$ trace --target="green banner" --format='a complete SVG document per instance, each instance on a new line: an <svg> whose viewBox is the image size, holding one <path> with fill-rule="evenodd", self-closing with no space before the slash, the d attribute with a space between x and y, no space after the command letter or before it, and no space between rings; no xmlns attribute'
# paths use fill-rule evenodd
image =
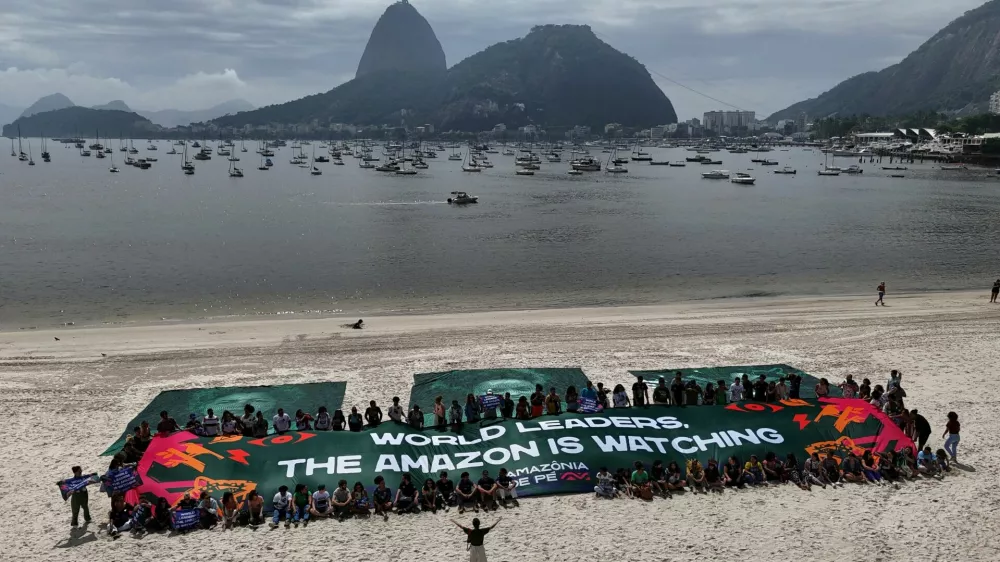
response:
<svg viewBox="0 0 1000 562"><path fill-rule="evenodd" d="M167 498L173 504L185 493L207 491L217 497L229 490L239 499L255 488L269 499L279 486L306 483L311 490L321 483L332 489L341 478L373 488L375 476L382 475L394 490L403 473L410 473L417 485L445 469L455 482L462 471L469 471L474 482L485 469L494 477L500 468L507 468L517 478L519 496L593 491L595 475L602 465L614 470L639 460L650 466L654 460L721 459L734 455L745 461L751 455L794 453L801 461L813 451L843 456L848 450L895 450L914 445L885 415L863 400L823 399L676 408L660 406L612 409L599 414L564 414L525 420L495 420L491 423L465 424L456 430L419 430L391 422L363 432L293 432L256 439L241 437L200 438L186 432L155 438L139 464L143 494Z"/></svg>
<svg viewBox="0 0 1000 562"><path fill-rule="evenodd" d="M767 365L733 366L678 369L646 370L632 370L628 372L636 377L641 376L650 385L650 392L660 377L665 377L668 386L677 372L681 372L683 381L694 380L704 389L707 383L717 384L719 380L725 381L727 390L734 379L746 374L751 382L757 381L762 374L768 382L775 381L784 376L795 374L802 377L799 399L811 399L816 398L815 385L819 382L819 378L793 367L783 364ZM830 397L842 397L842 390L831 381L830 387Z"/></svg>
<svg viewBox="0 0 1000 562"><path fill-rule="evenodd" d="M566 389L570 386L575 386L578 392L585 388L587 377L580 368L514 368L502 369L453 370L444 372L415 374L407 410L416 403L425 413L425 426L433 425L433 404L437 396L442 396L446 409L450 407L452 400L457 400L463 407L470 392L476 397L484 395L490 390L502 397L508 391L516 404L520 396L529 397L535 390L535 384L541 384L546 393L554 386L561 397L565 396Z"/></svg>
<svg viewBox="0 0 1000 562"><path fill-rule="evenodd" d="M228 410L238 417L243 415L244 405L249 404L264 412L269 421L279 407L283 408L292 416L299 407L314 415L319 406L326 406L330 412L341 408L346 388L345 382L323 382L319 383L292 384L269 386L242 386L182 389L161 392L136 416L131 420L118 440L109 446L103 455L113 455L123 448L126 437L144 420L149 422L154 433L161 411L167 411L182 428L187 422L190 412L203 417L210 407L221 420L223 412Z"/></svg>

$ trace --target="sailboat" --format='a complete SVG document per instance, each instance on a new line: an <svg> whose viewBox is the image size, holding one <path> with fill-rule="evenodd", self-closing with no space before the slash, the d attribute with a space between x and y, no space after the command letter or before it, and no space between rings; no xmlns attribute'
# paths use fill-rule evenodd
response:
<svg viewBox="0 0 1000 562"><path fill-rule="evenodd" d="M240 168L236 167L234 162L230 161L229 177L240 178L244 177L242 170Z"/></svg>
<svg viewBox="0 0 1000 562"><path fill-rule="evenodd" d="M190 175L194 174L195 168L193 164L188 160L187 151L187 144L185 144L183 154L183 162L181 167L186 175Z"/></svg>
<svg viewBox="0 0 1000 562"><path fill-rule="evenodd" d="M28 157L28 165L30 166L34 166L35 164L31 156L31 153L30 138L27 143L28 145L29 156Z"/></svg>
<svg viewBox="0 0 1000 562"><path fill-rule="evenodd" d="M611 151L605 169L605 173L627 173L628 171L626 167L618 162L617 154L618 148L614 147Z"/></svg>
<svg viewBox="0 0 1000 562"><path fill-rule="evenodd" d="M19 161L27 161L28 157L23 150L23 146L22 146L20 126L18 126L18 157Z"/></svg>
<svg viewBox="0 0 1000 562"><path fill-rule="evenodd" d="M313 148L312 159L310 163L311 169L310 174L316 176L321 175L322 171L317 167L315 165L315 145ZM301 152L301 147L300 150Z"/></svg>
<svg viewBox="0 0 1000 562"><path fill-rule="evenodd" d="M94 146L92 144L92 148L97 151L96 154L96 158L101 159L105 158L103 147L100 143L99 138L99 131L95 140Z"/></svg>
<svg viewBox="0 0 1000 562"><path fill-rule="evenodd" d="M264 171L266 171L270 168L266 165L264 157L261 154L260 159L260 165L257 170Z"/></svg>
<svg viewBox="0 0 1000 562"><path fill-rule="evenodd" d="M15 152L14 145L14 140L12 137L11 142L11 156L13 157L17 157L17 153Z"/></svg>
<svg viewBox="0 0 1000 562"><path fill-rule="evenodd" d="M116 173L120 172L119 168L116 167L113 160L113 151L110 156L111 160L111 167L109 168L109 172L112 173Z"/></svg>
<svg viewBox="0 0 1000 562"><path fill-rule="evenodd" d="M471 156L471 149L467 155L468 159L468 163L464 162L462 166L462 171L467 172L480 172L483 170Z"/></svg>
<svg viewBox="0 0 1000 562"><path fill-rule="evenodd" d="M818 170L818 176L839 176L842 171L838 168L829 166L827 161L829 156L829 151L825 155L824 165L823 169Z"/></svg>
<svg viewBox="0 0 1000 562"><path fill-rule="evenodd" d="M248 152L247 148L245 146L245 140L241 138L241 152Z"/></svg>
<svg viewBox="0 0 1000 562"><path fill-rule="evenodd" d="M41 154L44 162L51 162L51 158L49 153L47 150L46 139L45 141L44 133L42 133L41 141L42 145L42 152Z"/></svg>

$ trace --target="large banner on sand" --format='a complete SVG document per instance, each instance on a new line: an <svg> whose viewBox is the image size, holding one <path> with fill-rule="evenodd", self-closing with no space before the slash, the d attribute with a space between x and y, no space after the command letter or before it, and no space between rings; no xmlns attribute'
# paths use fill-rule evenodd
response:
<svg viewBox="0 0 1000 562"><path fill-rule="evenodd" d="M269 499L279 486L306 483L312 491L321 483L334 488L339 479L373 488L375 476L382 475L394 490L403 473L410 473L417 485L446 469L456 482L461 472L468 471L475 482L486 469L494 478L501 467L515 475L520 496L592 491L598 468L631 467L632 463L676 460L738 457L744 461L751 455L794 453L801 463L812 451L844 457L849 450L894 451L913 444L886 416L863 400L832 399L788 400L778 403L747 402L725 406L620 408L597 414L565 414L525 420L497 420L493 423L466 424L453 430L416 430L405 425L389 423L363 432L294 432L262 438L234 437L200 438L186 432L154 438L138 467L143 483L139 493L163 497L174 504L186 492L198 493L205 490L218 497L230 490L240 499L255 488Z"/></svg>

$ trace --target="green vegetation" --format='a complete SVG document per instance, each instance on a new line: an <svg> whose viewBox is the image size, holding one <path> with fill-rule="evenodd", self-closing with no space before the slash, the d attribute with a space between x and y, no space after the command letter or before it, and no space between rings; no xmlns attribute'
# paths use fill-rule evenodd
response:
<svg viewBox="0 0 1000 562"><path fill-rule="evenodd" d="M22 136L68 137L82 135L92 136L97 130L111 132L115 135L140 138L152 136L161 128L135 113L113 110L99 110L76 106L34 114L28 117L22 117L3 127L3 137L17 137L19 125Z"/></svg>

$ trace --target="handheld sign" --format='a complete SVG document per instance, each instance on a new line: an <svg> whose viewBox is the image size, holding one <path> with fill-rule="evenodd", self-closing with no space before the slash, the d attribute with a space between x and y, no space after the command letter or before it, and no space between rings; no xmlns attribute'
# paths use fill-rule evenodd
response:
<svg viewBox="0 0 1000 562"><path fill-rule="evenodd" d="M64 500L68 500L73 493L84 489L88 485L98 481L97 476L97 472L89 475L85 475L77 478L72 478L61 481L56 484L59 486L60 492Z"/></svg>
<svg viewBox="0 0 1000 562"><path fill-rule="evenodd" d="M142 486L143 482L137 471L135 466L125 466L119 469L110 470L99 479L102 481L101 490L107 493L109 497L116 493L123 493Z"/></svg>
<svg viewBox="0 0 1000 562"><path fill-rule="evenodd" d="M176 530L183 530L195 528L200 524L200 509L186 509L184 510L178 510L173 512L172 517L173 528Z"/></svg>

